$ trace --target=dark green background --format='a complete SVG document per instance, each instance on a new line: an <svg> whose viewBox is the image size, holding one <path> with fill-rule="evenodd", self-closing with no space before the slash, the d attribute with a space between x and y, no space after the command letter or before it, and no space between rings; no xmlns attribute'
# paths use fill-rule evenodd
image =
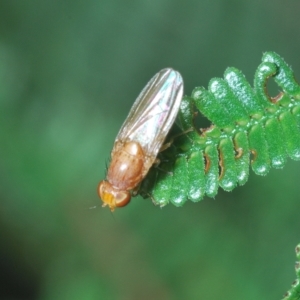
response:
<svg viewBox="0 0 300 300"><path fill-rule="evenodd" d="M105 166L115 137L137 95L154 73L165 67L172 67L180 71L185 81L185 93L189 95L194 87L207 84L211 77L221 76L227 66L235 66L243 71L251 83L263 51L277 51L293 68L300 79L300 4L300 0L246 1L188 1L154 0L150 1L52 0L1 0L0 5L0 159L1 176L0 189L0 264L1 274L0 299L213 299L280 299L294 279L294 247L300 240L299 162L289 161L283 170L273 170L265 177L255 176L251 170L249 183L229 193L221 191L215 200L206 198L200 204L187 203L181 209L170 205L162 209L153 206L150 200L135 198L128 207L118 210L112 215L108 209L88 209L100 203L96 193L96 186L105 173Z"/></svg>

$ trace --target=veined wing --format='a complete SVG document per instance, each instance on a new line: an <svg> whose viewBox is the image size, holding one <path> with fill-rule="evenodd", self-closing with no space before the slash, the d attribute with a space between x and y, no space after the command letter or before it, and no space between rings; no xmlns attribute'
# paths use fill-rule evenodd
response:
<svg viewBox="0 0 300 300"><path fill-rule="evenodd" d="M176 118L181 102L183 91L183 81L181 75L176 71L170 68L167 68L160 71L153 77L142 91L134 103L116 138L116 142L119 141L123 142L128 141L137 141L142 147L147 155L156 157L170 129Z"/></svg>

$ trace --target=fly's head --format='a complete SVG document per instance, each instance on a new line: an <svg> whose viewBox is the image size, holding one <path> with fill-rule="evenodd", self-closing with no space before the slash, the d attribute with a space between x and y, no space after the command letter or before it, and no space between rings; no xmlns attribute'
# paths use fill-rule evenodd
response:
<svg viewBox="0 0 300 300"><path fill-rule="evenodd" d="M131 199L131 195L129 191L124 190L120 190L111 185L108 181L103 180L99 183L98 188L98 194L101 199L103 202L103 207L108 206L112 212L117 207L121 207L125 206L129 203Z"/></svg>

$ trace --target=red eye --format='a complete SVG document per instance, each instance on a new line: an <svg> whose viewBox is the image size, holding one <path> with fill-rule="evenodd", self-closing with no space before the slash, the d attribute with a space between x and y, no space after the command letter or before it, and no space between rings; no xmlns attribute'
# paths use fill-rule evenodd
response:
<svg viewBox="0 0 300 300"><path fill-rule="evenodd" d="M115 193L115 203L116 207L121 207L125 206L129 203L131 199L131 195L129 191L119 191Z"/></svg>

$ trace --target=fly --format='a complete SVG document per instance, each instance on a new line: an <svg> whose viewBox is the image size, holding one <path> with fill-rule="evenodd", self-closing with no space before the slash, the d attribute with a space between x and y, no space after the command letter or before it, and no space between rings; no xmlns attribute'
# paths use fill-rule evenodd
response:
<svg viewBox="0 0 300 300"><path fill-rule="evenodd" d="M158 154L168 133L176 118L181 102L183 91L183 81L181 75L176 71L170 68L166 68L158 72L148 83L137 98L132 107L115 140L111 155L111 161L108 170L106 180L102 180L98 186L98 193L103 202L103 207L108 206L112 212L117 207L123 207L129 203L132 195L132 190L136 189L144 178L155 161Z"/></svg>

